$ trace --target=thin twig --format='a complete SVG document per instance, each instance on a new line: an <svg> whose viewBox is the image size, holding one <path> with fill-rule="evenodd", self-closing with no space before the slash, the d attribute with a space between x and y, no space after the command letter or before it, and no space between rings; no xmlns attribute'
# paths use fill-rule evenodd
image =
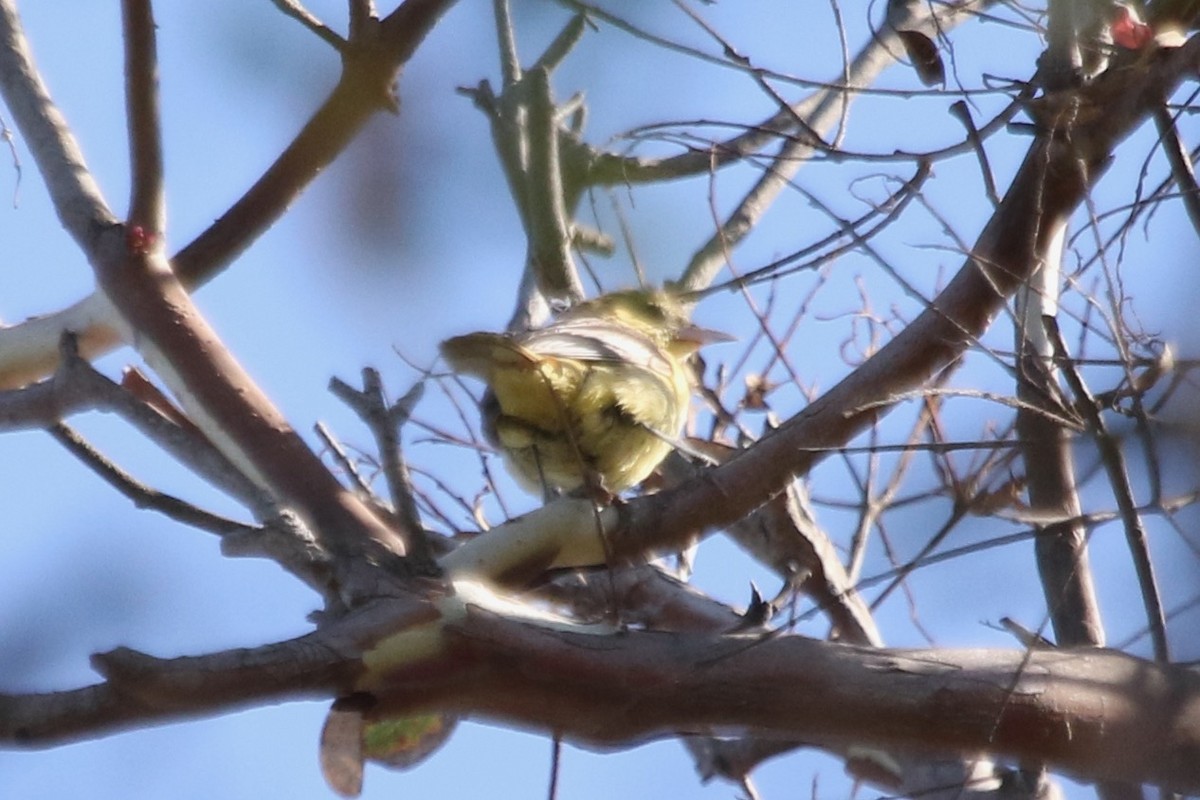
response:
<svg viewBox="0 0 1200 800"><path fill-rule="evenodd" d="M314 431L324 444L335 460L354 485L361 496L373 499L374 496L368 481L364 479L356 464L349 456L341 444L325 423L318 421L314 426Z"/></svg>
<svg viewBox="0 0 1200 800"><path fill-rule="evenodd" d="M1147 533L1133 497L1133 493L1124 456L1119 445L1109 432L1093 396L1077 370L1064 360L1063 373L1075 396L1077 408L1084 417L1092 431L1114 494L1137 576L1147 616L1156 658L1163 663L1169 661L1169 649L1164 612L1149 548ZM1069 354L1054 317L1044 317L1043 322L1059 358L1064 358Z"/></svg>
<svg viewBox="0 0 1200 800"><path fill-rule="evenodd" d="M123 470L97 450L76 431L64 423L59 423L47 429L51 436L109 485L134 503L136 507L154 510L175 521L222 536L239 533L246 534L253 533L256 529L252 526L208 512L171 495L159 491L139 481Z"/></svg>
<svg viewBox="0 0 1200 800"><path fill-rule="evenodd" d="M342 37L326 25L317 17L310 12L297 0L270 0L285 15L298 21L311 32L340 52L344 51L347 43Z"/></svg>
<svg viewBox="0 0 1200 800"><path fill-rule="evenodd" d="M73 429L62 422L49 427L49 433L77 458L109 485L133 502L135 507L150 509L180 523L216 534L221 538L222 552L228 556L250 556L270 559L323 595L329 608L337 607L338 599L328 580L327 555L295 521L281 515L271 515L260 528L208 512L180 499L157 490L135 479L94 448Z"/></svg>
<svg viewBox="0 0 1200 800"><path fill-rule="evenodd" d="M1179 188L1182 202L1196 233L1200 236L1200 190L1191 159L1179 136L1174 119L1165 106L1161 106L1154 111L1155 123L1162 141L1163 149L1171 166L1172 177Z"/></svg>
<svg viewBox="0 0 1200 800"><path fill-rule="evenodd" d="M773 159L770 167L740 202L710 239L699 248L690 261L680 282L688 289L699 289L711 284L724 263L724 255L743 240L797 171L817 149L813 142L803 139L794 139L785 143ZM805 121L818 139L835 124L843 112L846 96L844 92L829 87L818 91L801 103L787 106L788 113ZM894 61L888 48L895 45L894 36L882 34L871 41L855 58L850 71L852 85L866 85ZM914 29L929 24L931 16L919 11L908 26Z"/></svg>
<svg viewBox="0 0 1200 800"><path fill-rule="evenodd" d="M950 111L963 125L967 133L967 140L974 150L980 166L980 170L987 196L994 208L999 204L1000 199L995 182L994 175L983 142L983 138L972 117L968 106L964 101L958 100L950 106Z"/></svg>
<svg viewBox="0 0 1200 800"><path fill-rule="evenodd" d="M330 390L351 408L369 428L377 443L395 514L406 536L406 544L416 569L429 573L435 569L433 556L417 509L409 470L402 451L400 429L411 415L413 409L423 394L424 382L417 382L407 394L394 404L389 405L385 396L381 377L377 371L366 367L362 371L363 389L358 391L336 377L330 381Z"/></svg>
<svg viewBox="0 0 1200 800"><path fill-rule="evenodd" d="M516 85L522 78L522 69L515 39L515 30L513 25L509 0L493 0L493 11L496 27L502 79L504 90Z"/></svg>

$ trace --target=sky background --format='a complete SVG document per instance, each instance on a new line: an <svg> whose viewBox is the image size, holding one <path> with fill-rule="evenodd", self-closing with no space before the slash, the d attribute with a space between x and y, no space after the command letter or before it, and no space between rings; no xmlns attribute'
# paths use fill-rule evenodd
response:
<svg viewBox="0 0 1200 800"><path fill-rule="evenodd" d="M431 33L401 79L402 114L377 118L278 224L196 298L215 329L300 431L323 419L348 444L368 447L367 433L325 388L333 374L354 382L362 365L377 366L397 397L420 376L404 362L432 365L440 339L470 330L501 328L510 314L526 246L481 114L455 88L499 79L490 2L462 0ZM38 431L0 436L0 690L29 692L71 688L93 682L88 655L123 645L166 657L264 643L303 634L318 598L271 563L223 558L213 537L137 511ZM336 54L265 0L176 0L157 4L171 252L190 241L227 208L274 158L338 78ZM327 702L310 702L255 709L34 752L0 751L0 798L327 797L315 753ZM602 143L630 127L668 120L748 120L766 117L773 105L744 74L673 55L600 25L555 75L557 97L587 90L589 141ZM112 207L122 214L128 193L118 4L65 0L21 4L35 57ZM56 221L31 159L17 135L18 170L0 149L0 316L7 323L63 307L91 291L91 271ZM1044 612L1029 549L1007 549L925 570L912 595L938 645L1011 647L1012 640L987 625L1006 615L1037 628ZM369 768L364 797L544 797L550 766L546 736L466 723L443 750L410 774ZM640 259L654 280L674 276L712 229L710 205L726 211L757 173L748 170L598 198L600 222L614 234L612 199L621 205ZM828 273L790 353L809 392L829 388L869 342L858 322L863 284L879 317L912 317L918 307L858 254ZM1196 240L1177 208L1167 207L1130 239L1125 288L1149 314L1148 327L1195 355ZM728 1L697 8L757 63L816 80L836 77L841 54L829 5L778 2L754 13ZM880 243L888 257L913 267L908 279L930 293L957 269L954 235L971 242L987 214L976 161L968 155L936 165L930 208ZM560 797L733 798L733 786L700 783L682 747L661 741L613 755L564 748ZM853 111L846 147L880 153L953 143L962 133L945 109L954 98L866 97ZM137 477L222 514L240 512L115 420L88 413L70 422ZM1033 36L990 22L954 35L957 79L976 87L985 75L1024 79L1040 46ZM825 165L803 169L804 186L847 217L890 192L907 164ZM810 241L830 224L806 197L787 193L734 259L748 270ZM1113 641L1138 633L1140 608L1119 531L1101 528L1094 541L1098 585ZM769 763L755 775L764 797L847 796L851 788L838 761L812 755ZM743 602L749 581L777 585L716 537L700 551L697 582L726 601ZM461 486L478 485L478 458L409 430L413 462ZM517 34L527 62L569 18L553 3L516 0ZM1165 585L1195 585L1196 560L1187 538L1168 533L1154 541ZM640 23L719 55L720 49L665 2L637 9ZM878 613L891 645L927 645L899 592ZM699 322L736 333L751 321L739 296L721 295L700 305ZM914 552L933 524L919 505L890 519L903 551ZM1153 136L1144 132L1108 177L1118 193L1135 184ZM1029 139L1011 134L988 146L998 183L1004 187ZM983 356L968 358L961 382L1008 393ZM594 263L607 289L634 283L628 257ZM823 466L814 477L814 494L853 498L836 466ZM848 47L854 53L869 37L865 11L845 5ZM981 416L969 406L947 420L951 437L978 438ZM1189 450L1166 454L1178 487L1195 478ZM821 518L840 545L847 542L854 514L831 511ZM444 396L431 391L418 416L440 424L451 417ZM777 300L785 310L798 308L816 277L793 282ZM341 30L344 2L310 2L312 10ZM989 118L1005 101L998 93L975 98L976 120ZM910 69L896 66L879 86L916 88ZM112 376L137 357L124 349L98 362ZM781 413L794 413L804 400L794 388L774 398ZM995 534L981 525L967 525L955 534L956 545ZM534 500L511 488L504 506L513 513L533 507ZM912 410L901 409L885 431L900 441ZM917 470L910 492L929 487L937 476ZM814 637L827 632L818 619L799 628ZM887 567L875 551L865 574ZM1183 644L1178 658L1200 658ZM712 358L736 360L739 348ZM673 152L660 143L642 152Z"/></svg>

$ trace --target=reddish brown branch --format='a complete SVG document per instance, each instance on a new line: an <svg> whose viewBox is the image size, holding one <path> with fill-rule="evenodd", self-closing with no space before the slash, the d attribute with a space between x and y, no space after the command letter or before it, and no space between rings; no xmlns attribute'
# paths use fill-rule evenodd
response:
<svg viewBox="0 0 1200 800"><path fill-rule="evenodd" d="M109 230L94 238L90 252L99 287L131 329L139 352L170 387L195 422L220 451L257 484L266 489L283 504L297 509L316 537L336 557L338 582L348 600L362 599L381 589L369 572L370 563L394 563L394 555L404 554L403 539L336 481L219 340L192 303L185 286L161 254L161 240L146 241L135 224L125 230ZM343 97L360 116L394 104L391 87L394 74L447 3L411 0L386 19L361 26L345 55L343 82L352 89ZM157 137L157 119L146 118L155 111L152 95L152 24L142 0L131 0L128 29L135 40L127 46L127 70L129 74L131 139L135 144ZM153 214L154 188L146 183L155 173L155 144L150 142L151 154L135 173L134 206Z"/></svg>
<svg viewBox="0 0 1200 800"><path fill-rule="evenodd" d="M239 648L201 656L161 659L124 648L92 657L93 665L105 678L105 683L70 691L27 695L0 695L0 743L46 746L113 733L129 727L227 712L234 708L312 697L333 697L351 690L363 671L361 656L364 650L389 633L436 619L437 614L424 599L410 596L378 602L316 632L295 639L254 648Z"/></svg>
<svg viewBox="0 0 1200 800"><path fill-rule="evenodd" d="M398 73L442 14L453 4L455 0L408 0L385 19L364 27L367 33L360 39L352 39L343 52L343 74L334 90L292 142L251 188L203 233L176 254L171 261L178 275L191 289L208 281L279 219L311 181L341 153L373 113L396 106L392 88Z"/></svg>
<svg viewBox="0 0 1200 800"><path fill-rule="evenodd" d="M1152 663L1109 650L880 650L827 643L794 636L771 637L630 631L596 634L530 625L469 607L467 616L443 629L447 649L389 673L375 714L407 714L429 711L488 717L513 725L550 731L583 743L624 746L660 736L735 730L802 739L827 747L851 744L918 754L990 753L1089 777L1156 783L1175 791L1196 792L1200 782L1200 676L1190 669ZM200 657L161 660L123 649L95 659L106 684L52 695L0 696L0 741L30 745L98 735L135 724L183 719L247 705L309 697L331 697L360 688L361 652L385 633L431 621L431 607L420 602L382 604L306 637L251 650L233 650Z"/></svg>
<svg viewBox="0 0 1200 800"><path fill-rule="evenodd" d="M989 752L1082 775L1155 783L1188 793L1200 787L1200 676L1186 669L1162 667L1112 651L875 650L793 637L760 639L638 632L601 636L547 631L480 613L452 631L457 657L492 668L443 694L439 686L412 681L404 686L404 705L491 716L524 727L531 725L594 744L621 745L676 733L739 730L805 739L827 746L845 743L930 754Z"/></svg>
<svg viewBox="0 0 1200 800"><path fill-rule="evenodd" d="M392 87L401 68L454 0L407 0L383 20L370 20L359 26L365 32L343 48L343 71L337 86L279 157L249 189L207 229L172 257L173 269L188 289L195 289L214 277L277 221L306 188L341 153L374 112L397 107ZM11 2L0 2L0 89L30 147L65 226L87 253L94 250L96 232L115 222L59 112L54 107L32 61ZM0 387L20 386L54 370L57 355L55 344L63 325L70 324L79 336L81 349L88 357L98 356L122 342L107 320L97 316L104 304L91 297L51 319L59 322L56 326L40 325L41 342L24 342L16 355L8 354L0 378Z"/></svg>
<svg viewBox="0 0 1200 800"><path fill-rule="evenodd" d="M150 0L123 0L122 14L126 69L127 125L129 133L131 176L131 198L127 221L132 230L140 230L144 240L162 236L165 222L165 205L157 66L155 27Z"/></svg>
<svg viewBox="0 0 1200 800"><path fill-rule="evenodd" d="M70 691L28 695L0 695L0 740L21 746L50 746L111 733L157 721L179 720L227 712L238 707L313 697L330 697L352 682L359 669L355 661L340 655L326 645L314 649L310 640L301 639L251 650L233 650L204 657L159 660L124 648L92 658L96 667L110 676L107 682Z"/></svg>
<svg viewBox="0 0 1200 800"><path fill-rule="evenodd" d="M221 452L255 483L270 492L280 503L296 509L324 547L338 558L339 582L348 599L366 597L378 587L352 579L349 571L357 573L369 566L361 557L377 562L390 562L392 553L403 554L403 541L356 497L340 485L231 354L196 309L189 296L160 255L133 251L124 247L124 237L109 236L108 257L97 262L97 282L132 328L138 331L138 349L148 363L171 388L190 417Z"/></svg>

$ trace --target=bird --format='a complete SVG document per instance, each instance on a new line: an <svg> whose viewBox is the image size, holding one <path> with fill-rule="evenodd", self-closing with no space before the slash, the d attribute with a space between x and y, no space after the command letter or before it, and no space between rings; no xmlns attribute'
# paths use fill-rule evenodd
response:
<svg viewBox="0 0 1200 800"><path fill-rule="evenodd" d="M678 442L688 416L691 384L687 359L703 345L732 338L689 323L688 305L670 290L637 289L612 292L571 306L545 327L519 332L475 332L442 341L440 355L455 372L480 378L488 385L481 404L484 436L504 455L506 466L520 485L535 493L569 492L583 487L614 496L645 481Z"/></svg>

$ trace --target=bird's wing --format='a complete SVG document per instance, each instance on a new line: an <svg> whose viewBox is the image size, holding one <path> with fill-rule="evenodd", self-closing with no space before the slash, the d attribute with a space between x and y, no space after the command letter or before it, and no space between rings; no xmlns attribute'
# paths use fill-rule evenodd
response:
<svg viewBox="0 0 1200 800"><path fill-rule="evenodd" d="M483 399L485 413L494 418L485 421L484 428L489 440L508 447L518 447L513 441L543 434L560 436L568 421L564 408L587 371L586 366L577 359L534 352L526 346L528 335L479 332L448 339L441 344L441 355L455 371L476 376L487 384L488 390ZM513 435L504 436L504 430Z"/></svg>
<svg viewBox="0 0 1200 800"><path fill-rule="evenodd" d="M454 371L474 375L489 382L496 370L527 370L537 368L537 357L521 346L513 335L485 332L476 332L447 339L440 344L440 353Z"/></svg>
<svg viewBox="0 0 1200 800"><path fill-rule="evenodd" d="M586 318L560 321L546 328L521 334L517 341L530 353L544 357L573 359L584 362L617 363L657 372L671 372L669 357L653 339L626 326L603 320Z"/></svg>

